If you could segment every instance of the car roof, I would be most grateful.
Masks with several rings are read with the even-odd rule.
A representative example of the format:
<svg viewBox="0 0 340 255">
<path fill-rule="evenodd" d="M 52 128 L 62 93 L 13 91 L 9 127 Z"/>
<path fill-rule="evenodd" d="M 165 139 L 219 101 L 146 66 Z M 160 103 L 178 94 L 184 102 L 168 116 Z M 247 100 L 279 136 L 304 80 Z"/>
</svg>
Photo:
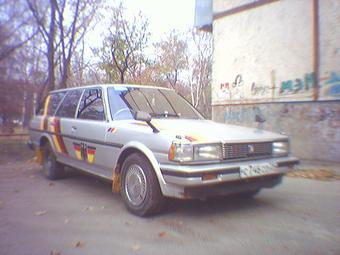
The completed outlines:
<svg viewBox="0 0 340 255">
<path fill-rule="evenodd" d="M 68 88 L 63 89 L 59 89 L 51 91 L 50 92 L 50 93 L 54 93 L 72 90 L 84 88 L 95 88 L 102 87 L 100 88 L 116 87 L 120 87 L 139 88 L 150 88 L 168 90 L 173 90 L 168 88 L 163 87 L 148 85 L 144 85 L 126 84 L 94 84 L 92 85 L 81 86 Z"/>
</svg>

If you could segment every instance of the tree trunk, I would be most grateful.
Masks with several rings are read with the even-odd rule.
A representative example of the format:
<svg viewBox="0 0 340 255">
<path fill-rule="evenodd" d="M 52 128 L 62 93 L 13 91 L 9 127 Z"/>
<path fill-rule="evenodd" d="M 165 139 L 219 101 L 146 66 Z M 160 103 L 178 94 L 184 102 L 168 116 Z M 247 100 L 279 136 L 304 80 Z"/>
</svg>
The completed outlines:
<svg viewBox="0 0 340 255">
<path fill-rule="evenodd" d="M 54 45 L 55 37 L 55 20 L 56 8 L 56 4 L 55 0 L 50 0 L 51 7 L 50 18 L 50 22 L 48 38 L 48 76 L 47 91 L 54 90 L 55 88 L 55 75 L 54 68 L 55 66 L 54 61 L 55 49 Z"/>
<path fill-rule="evenodd" d="M 125 83 L 124 75 L 124 71 L 121 71 L 120 74 L 120 83 L 123 84 Z"/>
</svg>

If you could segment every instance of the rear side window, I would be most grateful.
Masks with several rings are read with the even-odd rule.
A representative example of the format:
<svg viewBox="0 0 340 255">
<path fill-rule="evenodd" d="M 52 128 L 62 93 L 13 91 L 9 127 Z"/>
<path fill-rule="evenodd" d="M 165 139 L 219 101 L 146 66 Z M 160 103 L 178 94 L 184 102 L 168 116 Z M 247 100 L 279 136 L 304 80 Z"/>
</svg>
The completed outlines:
<svg viewBox="0 0 340 255">
<path fill-rule="evenodd" d="M 66 93 L 65 91 L 63 92 L 61 92 L 53 93 L 47 96 L 47 97 L 45 100 L 43 107 L 41 107 L 38 113 L 38 115 L 54 115 L 55 112 L 59 104 L 63 98 Z"/>
<path fill-rule="evenodd" d="M 78 118 L 83 119 L 102 121 L 106 120 L 105 119 L 104 108 L 102 96 L 102 90 L 98 88 L 94 88 L 92 89 L 86 89 L 81 100 L 78 112 Z"/>
<path fill-rule="evenodd" d="M 80 97 L 82 93 L 82 90 L 78 89 L 76 90 L 72 90 L 68 92 L 63 101 L 56 114 L 56 116 L 68 118 L 73 118 L 75 117 L 75 113 L 77 108 Z"/>
</svg>

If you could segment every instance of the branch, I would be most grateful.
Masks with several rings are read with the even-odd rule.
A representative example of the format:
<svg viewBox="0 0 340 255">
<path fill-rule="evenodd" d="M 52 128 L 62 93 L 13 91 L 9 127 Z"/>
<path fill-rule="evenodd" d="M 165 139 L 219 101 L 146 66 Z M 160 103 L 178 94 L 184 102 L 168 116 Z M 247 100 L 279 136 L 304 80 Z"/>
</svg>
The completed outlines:
<svg viewBox="0 0 340 255">
<path fill-rule="evenodd" d="M 47 41 L 48 34 L 47 30 L 44 25 L 43 22 L 43 18 L 40 18 L 37 10 L 30 1 L 31 0 L 26 0 L 27 3 L 29 8 L 31 11 L 38 25 L 38 28 L 43 37 L 44 40 L 47 45 L 48 43 L 48 39 Z"/>
<path fill-rule="evenodd" d="M 38 31 L 35 31 L 34 33 L 23 41 L 11 47 L 9 47 L 11 48 L 2 52 L 0 50 L 0 62 L 6 58 L 10 55 L 16 50 L 21 47 L 29 41 L 36 35 Z"/>
</svg>

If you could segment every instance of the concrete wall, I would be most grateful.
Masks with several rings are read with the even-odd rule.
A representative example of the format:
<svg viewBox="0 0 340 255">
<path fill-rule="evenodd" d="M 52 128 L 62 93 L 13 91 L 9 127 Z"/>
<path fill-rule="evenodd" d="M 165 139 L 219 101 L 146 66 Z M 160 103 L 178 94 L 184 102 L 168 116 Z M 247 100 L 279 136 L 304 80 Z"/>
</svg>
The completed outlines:
<svg viewBox="0 0 340 255">
<path fill-rule="evenodd" d="M 280 132 L 284 132 L 291 136 L 293 153 L 303 158 L 335 161 L 340 162 L 340 31 L 340 0 L 301 0 L 257 1 L 235 0 L 230 1 L 214 0 L 213 5 L 214 19 L 213 23 L 214 49 L 212 99 L 214 120 L 250 126 L 254 126 L 254 117 L 257 112 L 264 114 L 267 120 L 264 125 L 265 129 Z"/>
<path fill-rule="evenodd" d="M 294 155 L 307 159 L 313 159 L 340 162 L 340 104 L 337 102 L 313 102 L 311 103 L 303 102 L 301 103 L 271 103 L 247 105 L 215 106 L 213 109 L 213 119 L 217 121 L 231 124 L 242 125 L 258 128 L 258 124 L 254 120 L 256 114 L 261 114 L 266 120 L 263 125 L 263 129 L 278 132 L 283 132 L 291 138 L 291 149 Z"/>
</svg>

